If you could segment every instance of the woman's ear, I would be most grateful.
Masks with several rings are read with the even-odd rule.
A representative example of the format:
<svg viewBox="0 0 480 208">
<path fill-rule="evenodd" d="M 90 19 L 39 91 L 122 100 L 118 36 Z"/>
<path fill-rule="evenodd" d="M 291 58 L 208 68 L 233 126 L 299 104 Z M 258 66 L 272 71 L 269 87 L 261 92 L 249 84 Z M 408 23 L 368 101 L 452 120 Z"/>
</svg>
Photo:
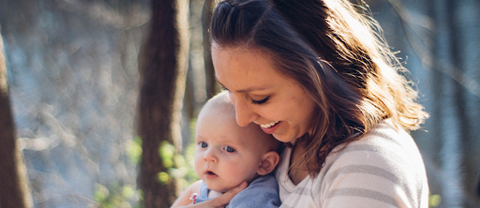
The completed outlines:
<svg viewBox="0 0 480 208">
<path fill-rule="evenodd" d="M 274 151 L 270 151 L 270 152 L 265 153 L 258 169 L 257 172 L 258 175 L 266 175 L 274 170 L 278 163 L 279 163 L 280 157 L 278 153 Z"/>
</svg>

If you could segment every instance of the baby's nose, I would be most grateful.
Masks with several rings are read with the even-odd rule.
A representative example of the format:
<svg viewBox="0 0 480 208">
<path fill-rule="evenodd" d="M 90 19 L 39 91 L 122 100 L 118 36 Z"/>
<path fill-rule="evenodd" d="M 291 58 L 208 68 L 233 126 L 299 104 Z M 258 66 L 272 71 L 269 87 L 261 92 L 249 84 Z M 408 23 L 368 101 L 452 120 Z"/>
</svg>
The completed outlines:
<svg viewBox="0 0 480 208">
<path fill-rule="evenodd" d="M 207 162 L 213 162 L 215 163 L 219 160 L 218 159 L 214 151 L 215 150 L 211 150 L 211 149 L 207 151 L 204 156 L 204 160 Z"/>
</svg>

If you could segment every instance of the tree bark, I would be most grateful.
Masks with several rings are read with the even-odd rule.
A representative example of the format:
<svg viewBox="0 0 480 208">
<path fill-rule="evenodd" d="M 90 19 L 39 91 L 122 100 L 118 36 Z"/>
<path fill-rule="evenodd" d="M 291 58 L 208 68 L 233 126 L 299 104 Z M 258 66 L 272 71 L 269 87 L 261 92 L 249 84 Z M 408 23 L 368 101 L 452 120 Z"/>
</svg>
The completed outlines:
<svg viewBox="0 0 480 208">
<path fill-rule="evenodd" d="M 202 11 L 203 45 L 204 49 L 204 63 L 206 82 L 206 90 L 207 100 L 214 96 L 219 90 L 217 86 L 217 82 L 215 78 L 215 73 L 212 59 L 211 54 L 211 45 L 209 36 L 209 30 L 214 4 L 213 0 L 205 0 L 204 5 Z"/>
<path fill-rule="evenodd" d="M 0 113 L 0 192 L 0 207 L 10 208 L 8 207 L 22 208 L 31 207 L 32 203 L 26 177 L 26 171 L 20 149 L 16 145 L 15 130 L 10 103 L 8 95 L 7 82 L 7 76 L 5 59 L 2 36 L 0 34 Z"/>
<path fill-rule="evenodd" d="M 170 207 L 173 203 L 179 191 L 174 178 L 170 177 L 168 181 L 162 183 L 158 179 L 158 174 L 162 172 L 168 172 L 168 167 L 166 167 L 159 155 L 159 146 L 163 140 L 175 145 L 176 149 L 180 151 L 181 142 L 180 125 L 182 103 L 185 85 L 188 50 L 188 5 L 187 0 L 156 0 L 151 2 L 152 14 L 150 25 L 150 30 L 146 37 L 139 61 L 140 81 L 140 90 L 138 108 L 138 133 L 142 140 L 142 159 L 140 164 L 139 185 L 143 192 L 144 196 L 143 202 L 145 207 L 165 208 Z"/>
</svg>

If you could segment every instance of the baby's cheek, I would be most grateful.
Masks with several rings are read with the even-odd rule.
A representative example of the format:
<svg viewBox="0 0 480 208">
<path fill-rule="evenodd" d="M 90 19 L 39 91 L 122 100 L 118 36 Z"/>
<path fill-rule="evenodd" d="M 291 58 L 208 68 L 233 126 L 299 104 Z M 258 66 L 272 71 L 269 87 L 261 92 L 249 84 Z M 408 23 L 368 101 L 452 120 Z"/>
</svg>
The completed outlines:
<svg viewBox="0 0 480 208">
<path fill-rule="evenodd" d="M 254 171 L 254 169 L 250 167 L 235 167 L 237 168 L 232 168 L 233 171 L 231 171 L 231 176 L 235 177 L 235 180 L 238 184 L 244 181 L 246 181 L 250 182 L 250 181 L 255 175 L 256 171 Z"/>
<path fill-rule="evenodd" d="M 231 179 L 229 180 L 234 180 L 240 178 L 243 171 L 241 167 L 233 165 L 227 165 L 229 166 L 224 168 L 227 177 Z"/>
<path fill-rule="evenodd" d="M 197 175 L 199 175 L 200 170 L 201 172 L 202 165 L 202 161 L 199 159 L 195 158 L 194 160 L 194 164 Z"/>
</svg>

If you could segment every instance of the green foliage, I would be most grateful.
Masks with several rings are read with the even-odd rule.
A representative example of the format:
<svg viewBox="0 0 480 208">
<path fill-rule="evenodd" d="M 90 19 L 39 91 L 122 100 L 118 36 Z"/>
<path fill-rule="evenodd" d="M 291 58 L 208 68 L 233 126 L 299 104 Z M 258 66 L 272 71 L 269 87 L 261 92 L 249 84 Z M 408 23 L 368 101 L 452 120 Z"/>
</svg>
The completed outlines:
<svg viewBox="0 0 480 208">
<path fill-rule="evenodd" d="M 429 207 L 434 208 L 434 207 L 438 207 L 440 205 L 441 201 L 441 196 L 437 194 L 435 195 L 430 195 L 429 198 Z"/>
<path fill-rule="evenodd" d="M 176 179 L 182 189 L 184 189 L 194 182 L 199 179 L 195 171 L 194 166 L 194 154 L 195 148 L 194 143 L 185 148 L 184 155 L 175 152 L 175 147 L 171 144 L 165 141 L 161 145 L 159 149 L 159 154 L 162 159 L 164 165 L 167 170 L 166 172 L 161 172 L 157 174 L 157 178 L 160 183 L 165 183 L 172 179 Z"/>
<path fill-rule="evenodd" d="M 185 189 L 194 182 L 199 179 L 194 168 L 194 158 L 195 146 L 194 142 L 185 148 L 183 154 L 178 154 L 174 145 L 166 141 L 162 141 L 158 150 L 158 153 L 166 170 L 158 173 L 156 179 L 160 183 L 167 183 L 173 179 L 176 179 L 181 189 Z M 134 204 L 139 204 L 138 202 L 142 200 L 142 194 L 141 190 L 135 190 L 131 185 L 120 185 L 117 183 L 112 183 L 107 186 L 100 184 L 96 184 L 96 188 L 93 195 L 96 202 L 103 208 L 132 208 L 130 207 L 140 208 L 140 205 L 131 205 Z M 141 160 L 142 150 L 142 142 L 141 138 L 137 136 L 125 144 L 128 157 L 133 164 L 138 165 Z M 190 124 L 191 132 L 195 132 L 196 121 L 194 118 Z M 191 140 L 195 140 L 192 136 Z"/>
<path fill-rule="evenodd" d="M 159 172 L 157 175 L 157 181 L 163 184 L 165 184 L 169 181 L 170 177 L 168 173 L 164 172 Z"/>
<path fill-rule="evenodd" d="M 194 142 L 190 142 L 192 143 L 184 149 L 183 155 L 177 153 L 174 145 L 164 140 L 160 145 L 158 153 L 162 160 L 163 164 L 167 171 L 158 173 L 157 176 L 157 181 L 161 183 L 166 183 L 172 179 L 176 179 L 181 189 L 185 189 L 195 181 L 199 180 L 194 167 L 194 158 L 195 146 Z M 196 119 L 192 119 L 190 123 L 190 128 L 191 132 L 195 132 Z M 191 141 L 194 141 L 194 133 L 192 135 Z"/>
<path fill-rule="evenodd" d="M 141 200 L 142 194 L 140 190 L 136 190 L 129 185 L 120 185 L 117 183 L 112 183 L 107 186 L 109 187 L 97 183 L 96 188 L 93 195 L 95 200 L 99 203 L 99 207 L 104 208 L 141 208 L 141 205 L 131 205 L 136 203 Z"/>
<path fill-rule="evenodd" d="M 137 203 L 142 200 L 142 191 L 136 189 L 130 185 L 121 185 L 117 182 L 115 182 L 107 185 L 107 186 L 97 183 L 93 194 L 94 200 L 98 203 L 100 208 L 139 208 L 143 207 Z M 126 142 L 125 146 L 128 157 L 133 164 L 138 165 L 141 159 L 142 151 L 142 141 L 140 137 L 135 137 L 134 139 Z"/>
<path fill-rule="evenodd" d="M 159 155 L 162 160 L 163 166 L 168 169 L 168 168 L 172 168 L 174 165 L 174 160 L 173 160 L 176 155 L 175 146 L 167 141 L 162 141 L 160 145 L 160 147 L 158 151 Z"/>
<path fill-rule="evenodd" d="M 194 182 L 198 180 L 199 180 L 199 178 L 196 173 L 194 166 L 194 158 L 195 144 L 191 143 L 186 149 L 185 147 L 184 156 L 180 155 L 183 159 L 183 165 L 179 165 L 178 168 L 170 170 L 173 177 L 177 178 L 181 189 L 183 190 L 185 189 Z"/>
<path fill-rule="evenodd" d="M 125 145 L 126 146 L 127 154 L 131 162 L 132 160 L 133 164 L 138 165 L 141 159 L 142 151 L 142 142 L 141 138 L 137 136 L 132 140 L 127 141 Z"/>
</svg>

